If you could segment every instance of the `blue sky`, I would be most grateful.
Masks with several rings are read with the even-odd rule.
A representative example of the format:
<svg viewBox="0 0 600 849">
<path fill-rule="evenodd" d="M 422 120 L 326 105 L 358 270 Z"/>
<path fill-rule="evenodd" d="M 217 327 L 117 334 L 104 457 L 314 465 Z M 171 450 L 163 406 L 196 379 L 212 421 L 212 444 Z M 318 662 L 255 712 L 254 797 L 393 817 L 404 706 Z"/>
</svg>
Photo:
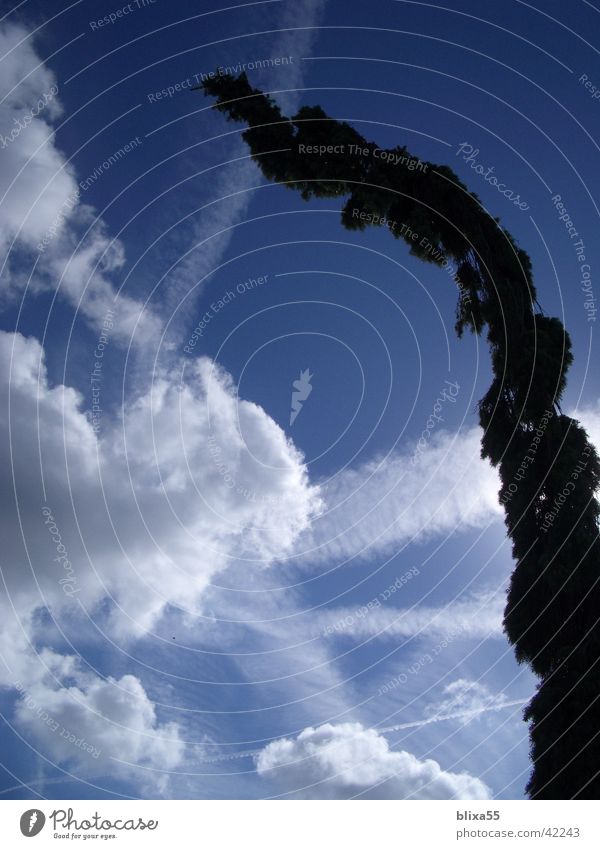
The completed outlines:
<svg viewBox="0 0 600 849">
<path fill-rule="evenodd" d="M 343 231 L 336 200 L 303 201 L 287 188 L 265 183 L 240 137 L 244 127 L 226 122 L 189 83 L 215 68 L 286 57 L 286 62 L 248 71 L 251 83 L 271 92 L 287 114 L 316 102 L 383 148 L 404 144 L 419 158 L 450 165 L 532 256 L 539 300 L 547 314 L 560 316 L 572 337 L 575 355 L 565 405 L 600 443 L 594 298 L 600 114 L 599 12 L 589 3 L 502 4 L 393 2 L 350 4 L 335 0 L 271 0 L 221 9 L 216 3 L 27 2 L 1 5 L 0 191 L 3 523 L 0 681 L 2 798 L 522 798 L 528 771 L 528 731 L 520 716 L 536 680 L 515 662 L 500 625 L 511 561 L 492 469 L 480 460 L 476 406 L 491 378 L 485 339 L 454 337 L 455 288 L 447 272 L 419 262 L 384 230 Z M 524 210 L 486 181 L 475 165 L 489 169 L 526 205 Z M 293 392 L 302 406 L 290 425 Z M 436 411 L 427 443 L 417 443 Z"/>
</svg>

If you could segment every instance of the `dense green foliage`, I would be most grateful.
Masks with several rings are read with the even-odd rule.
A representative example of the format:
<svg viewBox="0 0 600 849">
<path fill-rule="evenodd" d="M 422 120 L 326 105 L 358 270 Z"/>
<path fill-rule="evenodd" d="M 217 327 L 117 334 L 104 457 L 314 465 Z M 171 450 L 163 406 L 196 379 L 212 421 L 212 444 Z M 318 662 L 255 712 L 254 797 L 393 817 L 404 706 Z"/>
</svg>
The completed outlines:
<svg viewBox="0 0 600 849">
<path fill-rule="evenodd" d="M 533 798 L 600 798 L 600 546 L 598 530 L 599 508 L 595 496 L 600 470 L 598 457 L 579 422 L 560 413 L 560 402 L 572 357 L 569 337 L 559 319 L 545 317 L 537 304 L 530 259 L 511 236 L 486 210 L 449 167 L 428 163 L 414 169 L 371 155 L 377 148 L 346 123 L 329 118 L 320 107 L 303 107 L 291 120 L 283 116 L 273 100 L 250 86 L 244 73 L 239 78 L 215 77 L 202 84 L 206 94 L 218 98 L 215 107 L 229 118 L 249 125 L 242 135 L 265 177 L 300 192 L 302 197 L 348 197 L 341 214 L 344 227 L 357 230 L 384 220 L 397 223 L 391 234 L 408 242 L 411 253 L 426 261 L 456 264 L 459 295 L 455 328 L 459 336 L 467 329 L 488 335 L 494 379 L 479 407 L 483 456 L 499 469 L 502 486 L 500 497 L 516 564 L 511 580 L 505 614 L 505 629 L 520 662 L 527 662 L 541 679 L 536 693 L 525 712 L 531 733 L 533 770 L 527 789 Z M 344 146 L 344 153 L 306 154 L 306 146 Z M 348 155 L 349 144 L 370 150 L 368 155 Z M 412 157 L 405 148 L 394 148 L 395 160 Z"/>
</svg>

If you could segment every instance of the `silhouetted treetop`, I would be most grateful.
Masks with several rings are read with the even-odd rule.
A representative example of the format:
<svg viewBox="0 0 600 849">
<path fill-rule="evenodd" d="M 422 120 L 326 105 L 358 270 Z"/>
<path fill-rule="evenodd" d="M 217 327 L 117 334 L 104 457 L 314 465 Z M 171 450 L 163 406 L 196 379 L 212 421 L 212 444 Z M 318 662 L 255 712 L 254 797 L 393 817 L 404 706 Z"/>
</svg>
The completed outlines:
<svg viewBox="0 0 600 849">
<path fill-rule="evenodd" d="M 264 176 L 299 193 L 303 199 L 345 197 L 340 221 L 347 230 L 362 231 L 368 226 L 386 226 L 394 237 L 405 241 L 414 257 L 446 267 L 452 262 L 457 270 L 453 277 L 459 291 L 455 330 L 460 337 L 466 327 L 478 334 L 486 331 L 494 380 L 479 405 L 483 455 L 498 469 L 502 486 L 499 494 L 516 564 L 509 587 L 503 626 L 520 662 L 528 662 L 542 681 L 525 714 L 530 724 L 533 770 L 527 791 L 535 798 L 599 798 L 600 792 L 600 572 L 599 507 L 595 495 L 600 479 L 599 458 L 580 423 L 562 413 L 560 406 L 572 357 L 570 338 L 559 319 L 545 316 L 537 303 L 530 256 L 448 166 L 422 161 L 404 146 L 383 150 L 345 122 L 330 118 L 320 106 L 302 107 L 291 119 L 284 116 L 274 100 L 251 86 L 245 74 L 237 78 L 218 76 L 203 83 L 205 93 L 216 99 L 215 108 L 232 120 L 248 124 L 242 135 Z"/>
</svg>

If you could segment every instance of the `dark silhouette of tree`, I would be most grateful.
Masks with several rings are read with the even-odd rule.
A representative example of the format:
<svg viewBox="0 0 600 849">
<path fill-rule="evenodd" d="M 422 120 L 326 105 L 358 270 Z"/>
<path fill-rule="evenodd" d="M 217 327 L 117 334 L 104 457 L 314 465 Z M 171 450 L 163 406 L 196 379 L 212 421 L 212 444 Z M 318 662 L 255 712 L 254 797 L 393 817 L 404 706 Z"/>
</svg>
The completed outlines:
<svg viewBox="0 0 600 849">
<path fill-rule="evenodd" d="M 530 258 L 449 167 L 428 162 L 412 169 L 371 155 L 376 148 L 347 123 L 329 118 L 320 107 L 302 107 L 290 121 L 271 98 L 251 87 L 245 74 L 238 77 L 218 76 L 203 83 L 204 93 L 216 98 L 215 108 L 232 120 L 248 124 L 242 136 L 265 177 L 299 192 L 303 198 L 348 197 L 340 215 L 345 228 L 360 230 L 383 219 L 399 223 L 391 234 L 406 241 L 413 256 L 442 265 L 451 260 L 456 264 L 459 293 L 455 328 L 460 337 L 466 328 L 478 334 L 486 330 L 493 372 L 493 382 L 479 404 L 483 456 L 498 468 L 502 486 L 500 497 L 516 563 L 508 593 L 503 626 L 520 662 L 528 662 L 541 681 L 524 715 L 530 726 L 533 771 L 526 790 L 532 798 L 600 798 L 600 574 L 599 507 L 595 497 L 600 471 L 598 456 L 579 422 L 561 413 L 560 402 L 572 357 L 570 339 L 560 320 L 545 316 L 537 303 Z M 306 145 L 343 145 L 343 154 L 306 155 Z M 391 150 L 399 157 L 416 160 L 403 146 Z M 349 144 L 365 148 L 367 155 L 348 155 Z M 415 242 L 410 231 L 420 234 Z"/>
</svg>

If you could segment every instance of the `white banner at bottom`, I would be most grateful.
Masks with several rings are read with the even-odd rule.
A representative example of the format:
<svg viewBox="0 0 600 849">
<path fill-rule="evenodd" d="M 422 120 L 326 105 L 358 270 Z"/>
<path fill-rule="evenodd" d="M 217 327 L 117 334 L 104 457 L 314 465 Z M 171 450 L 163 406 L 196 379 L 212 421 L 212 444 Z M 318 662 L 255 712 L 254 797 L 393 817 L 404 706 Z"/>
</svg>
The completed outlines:
<svg viewBox="0 0 600 849">
<path fill-rule="evenodd" d="M 143 847 L 161 847 L 227 849 L 241 847 L 264 849 L 314 849 L 332 845 L 346 849 L 364 849 L 380 842 L 387 847 L 432 846 L 441 849 L 445 847 L 526 846 L 587 849 L 600 848 L 600 821 L 597 801 L 511 801 L 489 802 L 409 801 L 39 801 L 5 801 L 0 806 L 0 845 L 5 849 L 27 845 L 27 841 L 34 839 L 33 846 L 63 845 L 67 843 Z"/>
</svg>

